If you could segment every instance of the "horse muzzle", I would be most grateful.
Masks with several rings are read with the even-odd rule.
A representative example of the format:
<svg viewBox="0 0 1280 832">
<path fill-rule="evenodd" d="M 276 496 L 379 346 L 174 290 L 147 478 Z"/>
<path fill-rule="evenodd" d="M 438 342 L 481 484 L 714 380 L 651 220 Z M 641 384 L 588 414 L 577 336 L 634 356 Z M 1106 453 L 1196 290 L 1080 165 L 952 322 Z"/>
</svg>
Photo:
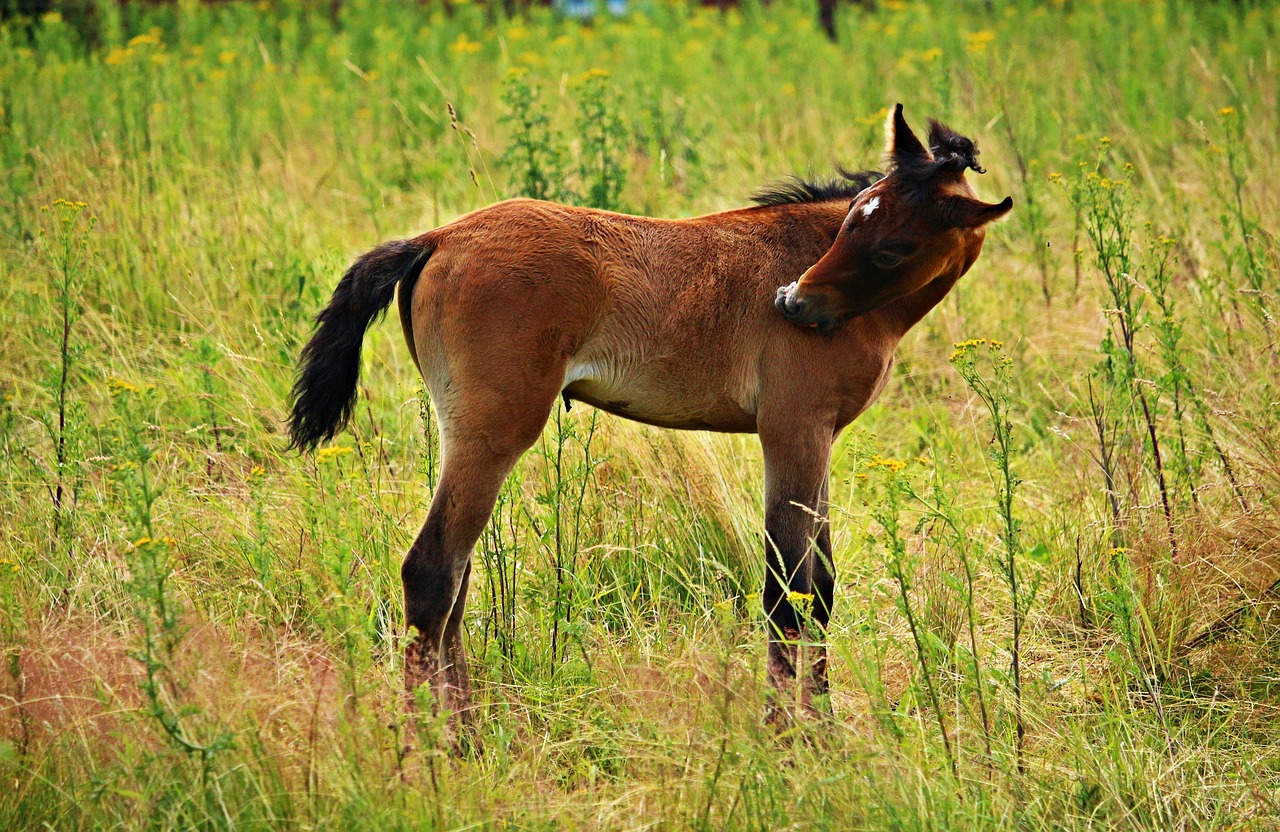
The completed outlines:
<svg viewBox="0 0 1280 832">
<path fill-rule="evenodd" d="M 791 323 L 802 328 L 816 328 L 822 334 L 830 332 L 844 320 L 830 314 L 827 309 L 827 304 L 824 298 L 804 295 L 799 290 L 798 281 L 793 281 L 790 285 L 779 287 L 775 299 L 775 308 Z"/>
</svg>

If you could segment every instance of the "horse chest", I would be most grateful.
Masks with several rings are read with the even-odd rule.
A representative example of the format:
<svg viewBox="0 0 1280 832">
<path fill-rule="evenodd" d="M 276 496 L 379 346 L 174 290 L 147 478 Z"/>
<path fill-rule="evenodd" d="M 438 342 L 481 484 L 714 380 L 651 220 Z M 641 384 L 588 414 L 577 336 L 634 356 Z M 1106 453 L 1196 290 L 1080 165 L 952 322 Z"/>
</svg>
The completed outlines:
<svg viewBox="0 0 1280 832">
<path fill-rule="evenodd" d="M 883 356 L 869 356 L 854 365 L 841 386 L 841 400 L 838 407 L 838 427 L 843 428 L 859 416 L 877 400 L 891 377 L 895 359 L 891 352 Z"/>
</svg>

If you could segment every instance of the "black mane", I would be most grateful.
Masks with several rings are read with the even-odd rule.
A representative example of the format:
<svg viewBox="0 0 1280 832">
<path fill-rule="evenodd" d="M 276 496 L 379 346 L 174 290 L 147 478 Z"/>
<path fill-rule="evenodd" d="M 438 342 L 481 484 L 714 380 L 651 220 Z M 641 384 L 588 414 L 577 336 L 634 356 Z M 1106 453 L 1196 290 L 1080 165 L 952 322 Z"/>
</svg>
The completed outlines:
<svg viewBox="0 0 1280 832">
<path fill-rule="evenodd" d="M 802 203 L 812 203 L 840 199 L 852 199 L 872 184 L 883 178 L 883 174 L 875 171 L 852 172 L 837 165 L 837 177 L 824 180 L 815 180 L 792 176 L 784 180 L 768 184 L 753 194 L 750 200 L 759 206 L 775 206 Z"/>
</svg>

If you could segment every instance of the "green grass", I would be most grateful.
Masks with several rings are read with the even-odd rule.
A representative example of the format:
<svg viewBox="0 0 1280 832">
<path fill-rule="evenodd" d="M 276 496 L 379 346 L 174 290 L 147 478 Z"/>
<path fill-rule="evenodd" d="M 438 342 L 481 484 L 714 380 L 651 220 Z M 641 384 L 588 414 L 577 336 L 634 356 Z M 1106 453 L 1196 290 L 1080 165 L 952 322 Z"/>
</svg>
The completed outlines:
<svg viewBox="0 0 1280 832">
<path fill-rule="evenodd" d="M 840 45 L 825 41 L 806 2 L 720 13 L 659 1 L 624 19 L 569 24 L 540 9 L 510 21 L 486 7 L 344 3 L 281 3 L 116 5 L 0 25 L 0 776 L 0 828 L 516 828 L 1273 829 L 1280 821 L 1280 506 L 1276 228 L 1280 7 L 1248 3 L 881 3 L 874 14 L 843 7 Z M 558 415 L 513 475 L 481 544 L 467 623 L 487 753 L 466 761 L 445 754 L 438 723 L 408 725 L 400 703 L 400 560 L 423 518 L 438 464 L 422 389 L 394 322 L 371 331 L 354 427 L 313 458 L 286 453 L 282 425 L 297 352 L 348 260 L 383 239 L 416 233 L 497 199 L 531 191 L 643 213 L 680 217 L 742 205 L 756 185 L 791 172 L 877 164 L 884 108 L 897 100 L 917 128 L 931 114 L 978 138 L 989 175 L 969 177 L 984 199 L 1016 198 L 973 272 L 902 344 L 893 384 L 839 444 L 831 492 L 840 586 L 832 635 L 833 718 L 780 737 L 764 729 L 760 457 L 753 437 L 660 432 L 579 408 Z M 1019 617 L 1019 674 L 1011 672 L 1014 609 Z"/>
</svg>

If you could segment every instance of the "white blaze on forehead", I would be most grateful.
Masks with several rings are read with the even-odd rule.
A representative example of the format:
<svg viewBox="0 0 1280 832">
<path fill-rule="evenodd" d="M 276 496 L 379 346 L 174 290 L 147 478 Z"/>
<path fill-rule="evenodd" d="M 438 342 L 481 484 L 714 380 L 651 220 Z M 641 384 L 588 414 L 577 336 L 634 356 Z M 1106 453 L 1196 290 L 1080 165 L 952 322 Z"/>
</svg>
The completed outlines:
<svg viewBox="0 0 1280 832">
<path fill-rule="evenodd" d="M 875 210 L 879 207 L 880 201 L 880 196 L 875 196 L 865 205 L 861 209 L 864 217 L 870 217 Z"/>
</svg>

